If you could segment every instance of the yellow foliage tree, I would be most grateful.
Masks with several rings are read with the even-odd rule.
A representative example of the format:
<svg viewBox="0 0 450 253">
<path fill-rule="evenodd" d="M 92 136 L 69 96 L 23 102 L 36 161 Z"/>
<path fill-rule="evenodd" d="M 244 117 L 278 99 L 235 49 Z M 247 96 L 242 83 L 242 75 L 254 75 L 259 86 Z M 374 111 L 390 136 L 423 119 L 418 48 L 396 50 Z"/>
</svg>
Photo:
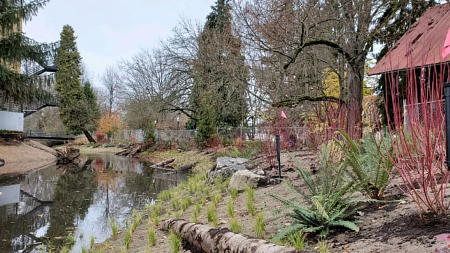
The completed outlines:
<svg viewBox="0 0 450 253">
<path fill-rule="evenodd" d="M 114 112 L 110 113 L 106 113 L 100 118 L 97 130 L 108 135 L 108 137 L 113 138 L 122 128 L 123 130 L 124 124 L 122 120 L 121 121 L 120 113 L 118 112 Z"/>
</svg>

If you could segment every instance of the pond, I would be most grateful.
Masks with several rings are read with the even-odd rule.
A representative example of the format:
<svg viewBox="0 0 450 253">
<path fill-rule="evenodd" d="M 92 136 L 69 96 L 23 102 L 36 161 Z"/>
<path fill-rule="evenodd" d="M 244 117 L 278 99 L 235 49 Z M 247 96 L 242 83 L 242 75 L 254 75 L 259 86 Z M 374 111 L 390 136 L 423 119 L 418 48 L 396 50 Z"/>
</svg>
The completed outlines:
<svg viewBox="0 0 450 253">
<path fill-rule="evenodd" d="M 82 157 L 82 165 L 53 166 L 34 172 L 20 178 L 16 182 L 4 183 L 0 187 L 0 252 L 35 252 L 46 251 L 45 246 L 58 248 L 67 243 L 67 238 L 71 237 L 76 240 L 70 252 L 81 252 L 82 247 L 89 248 L 91 237 L 95 236 L 95 243 L 103 242 L 112 235 L 111 221 L 115 220 L 121 228 L 126 227 L 127 221 L 130 217 L 133 210 L 143 210 L 146 204 L 153 203 L 158 193 L 163 190 L 172 188 L 185 179 L 185 175 L 169 174 L 165 171 L 150 169 L 149 164 L 137 159 L 116 156 L 111 154 L 97 154 Z"/>
</svg>

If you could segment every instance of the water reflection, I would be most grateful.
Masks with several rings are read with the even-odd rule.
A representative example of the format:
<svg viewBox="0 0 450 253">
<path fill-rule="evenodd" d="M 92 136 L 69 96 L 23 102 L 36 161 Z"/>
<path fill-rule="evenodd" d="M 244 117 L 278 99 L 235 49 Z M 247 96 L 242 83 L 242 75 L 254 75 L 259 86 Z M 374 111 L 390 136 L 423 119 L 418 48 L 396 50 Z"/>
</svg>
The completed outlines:
<svg viewBox="0 0 450 253">
<path fill-rule="evenodd" d="M 95 242 L 102 242 L 112 235 L 109 223 L 112 218 L 116 219 L 121 227 L 125 226 L 126 220 L 133 209 L 142 209 L 146 203 L 152 202 L 154 197 L 162 190 L 172 187 L 185 178 L 176 174 L 168 174 L 164 171 L 155 171 L 139 160 L 107 154 L 84 156 L 84 165 L 59 167 L 53 166 L 27 175 L 24 180 L 18 184 L 4 186 L 0 186 L 0 248 L 0 252 L 37 252 L 38 243 L 44 242 L 51 247 L 59 248 L 66 244 L 68 236 L 73 234 L 76 240 L 71 252 L 81 252 L 82 247 L 88 248 L 91 236 L 95 236 Z"/>
</svg>

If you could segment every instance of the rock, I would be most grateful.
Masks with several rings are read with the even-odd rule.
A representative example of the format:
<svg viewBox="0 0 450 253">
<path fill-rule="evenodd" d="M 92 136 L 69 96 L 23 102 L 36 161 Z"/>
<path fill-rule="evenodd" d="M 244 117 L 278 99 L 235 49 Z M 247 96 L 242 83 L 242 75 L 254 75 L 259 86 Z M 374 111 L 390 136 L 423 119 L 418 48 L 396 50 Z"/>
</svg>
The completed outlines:
<svg viewBox="0 0 450 253">
<path fill-rule="evenodd" d="M 229 185 L 229 188 L 233 188 L 239 190 L 237 191 L 241 191 L 243 190 L 248 186 L 252 188 L 256 188 L 260 186 L 264 186 L 268 184 L 269 180 L 265 177 L 260 175 L 258 175 L 248 170 L 240 170 L 242 171 L 238 171 L 232 175 Z"/>
<path fill-rule="evenodd" d="M 207 174 L 207 182 L 209 183 L 213 183 L 215 178 L 217 178 L 221 176 L 223 180 L 224 180 L 230 177 L 236 172 L 241 170 L 245 170 L 245 164 L 247 163 L 248 159 L 240 158 L 222 157 L 218 157 L 216 162 L 216 166 L 213 167 Z"/>
<path fill-rule="evenodd" d="M 265 176 L 265 172 L 261 169 L 257 169 L 259 170 L 254 171 L 254 173 L 261 176 Z"/>
</svg>

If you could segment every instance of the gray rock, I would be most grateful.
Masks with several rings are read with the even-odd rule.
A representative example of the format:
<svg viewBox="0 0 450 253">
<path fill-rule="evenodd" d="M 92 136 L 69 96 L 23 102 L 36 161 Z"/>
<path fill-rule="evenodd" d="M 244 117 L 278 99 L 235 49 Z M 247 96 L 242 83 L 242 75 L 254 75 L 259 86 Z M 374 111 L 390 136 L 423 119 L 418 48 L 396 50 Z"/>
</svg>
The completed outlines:
<svg viewBox="0 0 450 253">
<path fill-rule="evenodd" d="M 216 166 L 211 169 L 207 174 L 207 182 L 212 183 L 213 183 L 215 178 L 217 178 L 221 176 L 223 180 L 225 180 L 230 177 L 236 172 L 245 169 L 245 165 L 248 160 L 249 159 L 242 158 L 220 157 L 218 157 L 216 162 Z"/>
<path fill-rule="evenodd" d="M 265 172 L 261 169 L 257 169 L 259 170 L 255 170 L 254 173 L 261 176 L 265 176 Z"/>
<path fill-rule="evenodd" d="M 233 174 L 230 181 L 229 188 L 233 188 L 239 190 L 237 191 L 241 191 L 243 190 L 248 186 L 254 188 L 267 185 L 269 182 L 268 178 L 264 177 L 265 176 L 258 175 L 248 170 L 241 170 Z"/>
</svg>

